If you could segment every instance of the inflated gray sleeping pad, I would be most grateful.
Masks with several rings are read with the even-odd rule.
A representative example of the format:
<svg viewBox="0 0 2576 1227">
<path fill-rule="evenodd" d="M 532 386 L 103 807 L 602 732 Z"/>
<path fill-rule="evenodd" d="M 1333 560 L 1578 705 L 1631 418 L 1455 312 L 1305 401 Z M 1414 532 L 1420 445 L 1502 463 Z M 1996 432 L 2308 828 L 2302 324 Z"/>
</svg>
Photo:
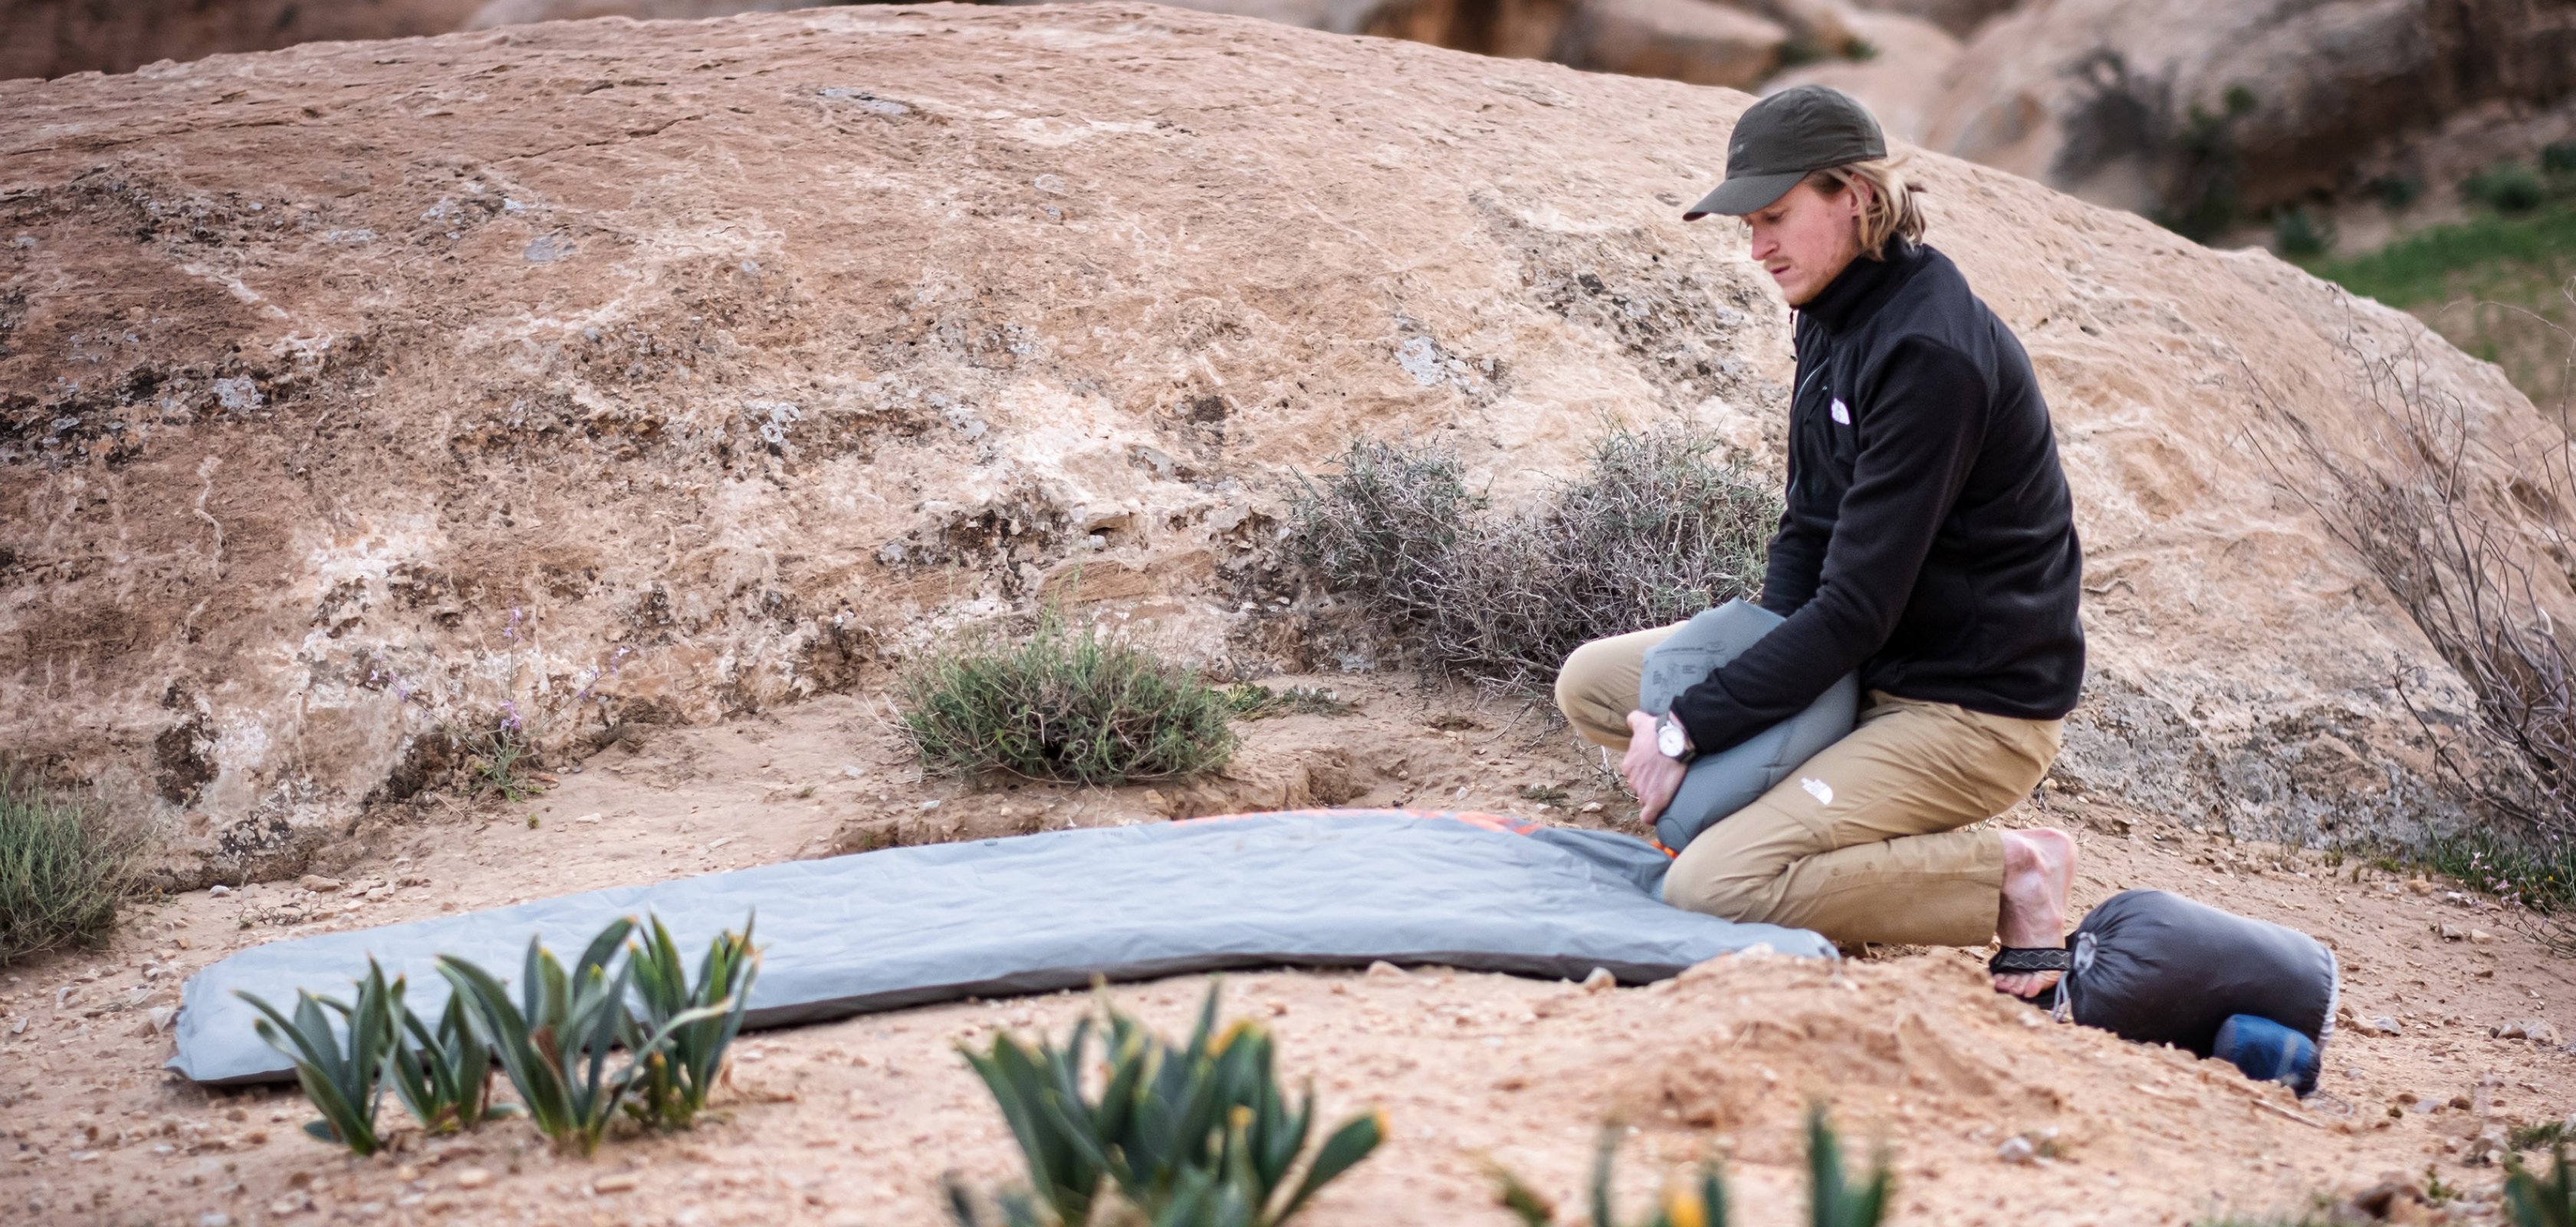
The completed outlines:
<svg viewBox="0 0 2576 1227">
<path fill-rule="evenodd" d="M 1658 842 L 1677 853 L 1712 825 L 1758 798 L 1817 752 L 1848 734 L 1856 721 L 1859 687 L 1856 674 L 1841 678 L 1799 714 L 1722 753 L 1700 757 L 1691 764 L 1681 788 L 1656 824 Z M 1645 654 L 1641 672 L 1639 710 L 1660 715 L 1684 690 L 1697 684 L 1785 620 L 1781 616 L 1739 599 L 1698 615 Z"/>
<path fill-rule="evenodd" d="M 1582 977 L 1598 966 L 1633 984 L 1667 977 L 1696 962 L 1762 943 L 1781 953 L 1832 958 L 1834 947 L 1810 931 L 1729 922 L 1667 907 L 1659 899 L 1668 856 L 1640 840 L 1604 831 L 1544 828 L 1483 815 L 1358 810 L 1285 812 L 892 849 L 572 895 L 523 905 L 252 947 L 201 970 L 184 985 L 172 1067 L 198 1082 L 284 1081 L 290 1066 L 253 1033 L 254 1011 L 232 994 L 242 988 L 290 1010 L 297 988 L 346 997 L 370 954 L 409 982 L 409 1004 L 433 1018 L 448 994 L 433 957 L 453 953 L 513 980 L 533 934 L 568 959 L 613 917 L 655 912 L 670 926 L 693 968 L 707 941 L 757 908 L 761 967 L 746 1026 L 779 1026 L 971 996 L 1008 995 L 1227 968 L 1425 963 L 1553 977 Z"/>
</svg>

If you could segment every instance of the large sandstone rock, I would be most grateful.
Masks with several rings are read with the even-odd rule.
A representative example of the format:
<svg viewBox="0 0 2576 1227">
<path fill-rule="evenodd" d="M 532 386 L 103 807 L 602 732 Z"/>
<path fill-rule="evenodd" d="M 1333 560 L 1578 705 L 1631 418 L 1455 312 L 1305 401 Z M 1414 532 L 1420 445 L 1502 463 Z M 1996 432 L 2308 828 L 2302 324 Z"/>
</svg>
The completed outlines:
<svg viewBox="0 0 2576 1227">
<path fill-rule="evenodd" d="M 2447 116 L 2493 98 L 2545 103 L 2576 89 L 2576 1 L 2555 0 L 2056 0 L 2025 5 L 1982 27 L 1956 68 L 1955 87 L 1928 128 L 1931 147 L 2048 182 L 2094 201 L 2140 211 L 2185 210 L 2217 181 L 2238 207 L 2255 211 L 2315 191 L 2345 187 L 2353 165 L 2374 143 L 2401 133 L 2431 131 Z M 2231 116 L 2229 93 L 2241 89 L 2252 110 Z"/>
<path fill-rule="evenodd" d="M 849 0 L 485 0 L 459 28 L 477 30 L 552 21 L 586 20 L 603 17 L 625 17 L 640 20 L 700 20 L 754 12 L 778 12 L 825 6 Z"/>
<path fill-rule="evenodd" d="M 0 78 L 51 77 L 86 71 L 124 72 L 162 59 L 189 60 L 217 53 L 268 50 L 318 40 L 386 39 L 451 32 L 459 28 L 482 0 L 115 0 L 0 0 Z"/>
<path fill-rule="evenodd" d="M 1862 7 L 1911 17 L 1934 24 L 1956 38 L 1968 39 L 1985 21 L 2016 8 L 2016 0 L 1860 0 Z"/>
<path fill-rule="evenodd" d="M 1961 43 L 1938 26 L 1918 18 L 1892 13 L 1861 11 L 1847 18 L 1852 36 L 1866 44 L 1873 52 L 1864 59 L 1831 58 L 1792 68 L 1767 78 L 1760 87 L 1767 94 L 1804 84 L 1824 84 L 1853 95 L 1871 110 L 1890 139 L 1920 144 L 1951 86 L 1950 76 L 1964 49 Z"/>
<path fill-rule="evenodd" d="M 1606 415 L 1643 425 L 1696 414 L 1776 463 L 1788 318 L 1732 222 L 1677 219 L 1712 182 L 1745 95 L 1131 4 L 1056 8 L 852 7 L 701 23 L 577 22 L 386 44 L 321 44 L 109 77 L 0 83 L 0 623 L 0 740 L 163 816 L 180 852 L 171 880 L 294 872 L 361 810 L 434 779 L 453 736 L 518 721 L 557 757 L 630 722 L 701 721 L 883 680 L 887 656 L 1085 573 L 1084 590 L 1224 668 L 1364 655 L 1367 644 L 1299 639 L 1300 614 L 1245 611 L 1292 591 L 1276 561 L 1290 470 L 1315 468 L 1356 432 L 1445 440 L 1506 500 L 1572 471 Z M 2060 778 L 2255 833 L 2399 826 L 2432 812 L 2415 727 L 2388 689 L 2394 667 L 2422 668 L 2440 720 L 2463 710 L 2457 683 L 2355 558 L 2329 540 L 2248 438 L 2250 378 L 2328 438 L 2356 436 L 2341 346 L 2421 347 L 2427 378 L 2473 405 L 2481 445 L 2500 450 L 2541 423 L 2495 370 L 2264 255 L 2219 255 L 2001 172 L 1925 154 L 1934 236 L 2028 345 L 2052 402 L 2086 540 L 2093 671 Z"/>
<path fill-rule="evenodd" d="M 1779 66 L 1790 33 L 1778 23 L 1710 0 L 1581 0 L 1567 21 L 1550 59 L 1576 68 L 1739 88 L 1756 86 Z"/>
</svg>

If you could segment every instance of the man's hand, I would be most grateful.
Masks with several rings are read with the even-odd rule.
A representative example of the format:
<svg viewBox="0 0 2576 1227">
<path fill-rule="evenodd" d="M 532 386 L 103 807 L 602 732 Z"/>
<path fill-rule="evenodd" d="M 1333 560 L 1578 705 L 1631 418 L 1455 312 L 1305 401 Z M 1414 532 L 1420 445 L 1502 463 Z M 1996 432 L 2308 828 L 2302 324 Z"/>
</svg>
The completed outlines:
<svg viewBox="0 0 2576 1227">
<path fill-rule="evenodd" d="M 1686 765 L 1660 753 L 1656 746 L 1656 717 L 1642 711 L 1632 711 L 1627 719 L 1631 729 L 1631 743 L 1621 764 L 1621 774 L 1641 803 L 1640 821 L 1651 826 L 1674 797 L 1686 773 Z"/>
</svg>

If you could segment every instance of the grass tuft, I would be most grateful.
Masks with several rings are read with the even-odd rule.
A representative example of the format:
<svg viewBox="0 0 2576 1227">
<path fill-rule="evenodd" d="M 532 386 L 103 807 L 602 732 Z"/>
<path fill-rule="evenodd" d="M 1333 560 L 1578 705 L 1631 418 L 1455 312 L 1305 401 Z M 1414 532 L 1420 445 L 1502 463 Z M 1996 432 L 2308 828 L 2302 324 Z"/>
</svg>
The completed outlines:
<svg viewBox="0 0 2576 1227">
<path fill-rule="evenodd" d="M 477 796 L 497 795 L 509 802 L 515 803 L 543 793 L 544 788 L 528 774 L 534 755 L 534 748 L 517 725 L 514 717 L 506 717 L 501 726 L 476 736 L 472 743 L 474 752 L 470 763 Z"/>
<path fill-rule="evenodd" d="M 1236 710 L 1225 692 L 1206 683 L 1196 671 L 1166 662 L 1146 649 L 1087 620 L 1074 626 L 1052 605 L 1041 612 L 1035 633 L 1015 646 L 980 641 L 934 653 L 907 670 L 898 686 L 904 728 L 926 767 L 959 775 L 1001 772 L 1026 778 L 1108 785 L 1186 777 L 1223 768 L 1237 745 L 1226 721 Z"/>
<path fill-rule="evenodd" d="M 2558 1147 L 2573 1139 L 2566 1120 L 2553 1120 L 2537 1124 L 2513 1126 L 2507 1140 L 2512 1150 L 2519 1151 Z"/>
<path fill-rule="evenodd" d="M 117 820 L 99 806 L 49 786 L 21 766 L 0 759 L 0 967 L 59 947 L 99 945 L 112 933 L 119 904 L 133 889 L 145 838 L 139 825 Z"/>
<path fill-rule="evenodd" d="M 2546 916 L 2561 916 L 2576 908 L 2576 847 L 2561 841 L 2520 840 L 2488 829 L 2470 828 L 2428 839 L 2420 855 L 2425 867 L 2459 881 L 2473 889 L 2495 895 L 2507 905 L 2519 905 Z M 2394 858 L 2381 858 L 2394 865 Z"/>
<path fill-rule="evenodd" d="M 1338 716 L 1350 714 L 1358 710 L 1358 703 L 1341 699 L 1338 693 L 1309 687 L 1291 687 L 1283 691 L 1274 691 L 1269 687 L 1253 683 L 1243 683 L 1226 689 L 1224 693 L 1229 706 L 1237 718 L 1249 721 L 1288 715 L 1311 715 Z"/>
<path fill-rule="evenodd" d="M 1780 513 L 1780 501 L 1765 479 L 1718 458 L 1718 441 L 1693 427 L 1668 427 L 1640 432 L 1616 427 L 1596 442 L 1584 474 L 1554 486 L 1527 507 L 1502 512 L 1468 486 L 1463 461 L 1441 447 L 1363 439 L 1352 442 L 1331 473 L 1308 482 L 1297 505 L 1295 533 L 1302 562 L 1418 647 L 1424 665 L 1518 687 L 1551 679 L 1568 653 L 1587 640 L 1677 621 L 1759 588 L 1766 544 Z"/>
</svg>

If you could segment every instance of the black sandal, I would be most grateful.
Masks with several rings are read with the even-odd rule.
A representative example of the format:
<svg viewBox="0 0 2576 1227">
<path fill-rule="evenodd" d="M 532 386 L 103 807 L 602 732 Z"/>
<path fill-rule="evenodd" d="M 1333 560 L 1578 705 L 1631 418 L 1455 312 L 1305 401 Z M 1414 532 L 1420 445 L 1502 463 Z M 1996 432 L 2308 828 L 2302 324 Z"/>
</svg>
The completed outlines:
<svg viewBox="0 0 2576 1227">
<path fill-rule="evenodd" d="M 2072 969 L 2072 954 L 2064 947 L 2036 947 L 2026 948 L 2005 946 L 1989 960 L 1989 973 L 1998 975 L 2034 973 L 2052 971 L 2063 972 Z"/>
</svg>

